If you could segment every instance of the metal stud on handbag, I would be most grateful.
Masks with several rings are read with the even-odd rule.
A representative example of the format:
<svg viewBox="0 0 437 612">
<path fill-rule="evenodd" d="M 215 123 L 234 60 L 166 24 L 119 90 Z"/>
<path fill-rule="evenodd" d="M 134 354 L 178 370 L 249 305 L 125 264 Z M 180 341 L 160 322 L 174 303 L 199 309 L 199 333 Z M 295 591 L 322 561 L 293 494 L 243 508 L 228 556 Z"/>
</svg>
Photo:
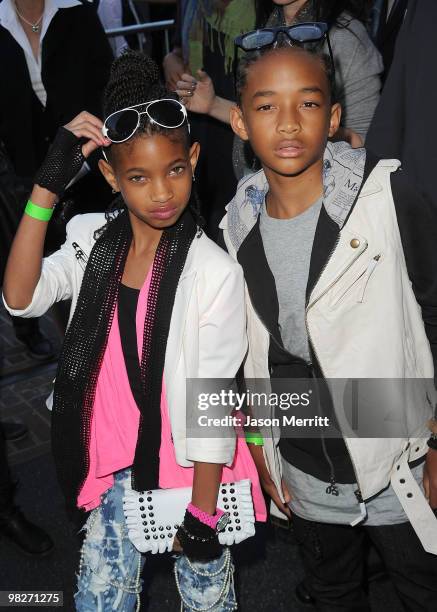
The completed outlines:
<svg viewBox="0 0 437 612">
<path fill-rule="evenodd" d="M 139 552 L 161 553 L 172 550 L 175 535 L 184 517 L 186 508 L 191 500 L 192 487 L 185 488 L 161 489 L 139 492 L 132 490 L 127 490 L 123 499 L 123 508 L 127 526 L 129 538 Z M 222 483 L 220 486 L 217 505 L 229 514 L 230 520 L 223 532 L 219 533 L 219 540 L 222 545 L 230 545 L 238 543 L 255 534 L 255 518 L 251 490 L 251 481 L 247 479 L 231 483 Z"/>
</svg>

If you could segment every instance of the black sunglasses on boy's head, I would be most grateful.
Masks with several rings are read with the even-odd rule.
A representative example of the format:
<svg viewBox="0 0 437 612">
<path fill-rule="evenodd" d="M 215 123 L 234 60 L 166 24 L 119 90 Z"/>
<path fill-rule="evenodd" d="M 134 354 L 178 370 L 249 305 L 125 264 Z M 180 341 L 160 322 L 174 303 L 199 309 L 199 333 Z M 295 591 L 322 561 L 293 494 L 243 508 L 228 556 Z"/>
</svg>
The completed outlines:
<svg viewBox="0 0 437 612">
<path fill-rule="evenodd" d="M 334 61 L 329 37 L 328 24 L 323 22 L 305 22 L 287 26 L 281 26 L 269 28 L 262 28 L 242 34 L 236 37 L 234 41 L 235 45 L 234 68 L 234 83 L 236 83 L 236 76 L 238 59 L 237 56 L 237 49 L 239 48 L 246 52 L 255 51 L 270 47 L 275 47 L 280 39 L 288 39 L 289 44 L 299 46 L 306 48 L 315 48 L 319 44 L 326 39 L 332 66 L 332 70 L 334 70 Z"/>
</svg>

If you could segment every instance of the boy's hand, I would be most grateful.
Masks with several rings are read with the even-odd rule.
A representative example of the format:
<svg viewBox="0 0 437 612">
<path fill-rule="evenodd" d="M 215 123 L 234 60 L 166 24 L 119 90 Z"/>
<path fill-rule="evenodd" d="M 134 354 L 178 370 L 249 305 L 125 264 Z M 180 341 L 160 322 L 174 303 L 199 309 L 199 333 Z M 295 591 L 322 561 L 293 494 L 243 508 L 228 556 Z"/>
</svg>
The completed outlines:
<svg viewBox="0 0 437 612">
<path fill-rule="evenodd" d="M 432 509 L 437 509 L 437 451 L 433 449 L 429 449 L 426 458 L 423 475 L 423 482 L 425 491 L 425 495 Z"/>
<path fill-rule="evenodd" d="M 285 514 L 289 518 L 291 518 L 291 512 L 287 504 L 291 501 L 291 496 L 283 480 L 281 481 L 282 492 L 285 502 L 283 503 L 276 487 L 268 471 L 265 461 L 262 446 L 250 444 L 248 446 L 257 469 L 261 485 L 263 489 L 271 498 L 280 511 Z"/>
<path fill-rule="evenodd" d="M 286 515 L 288 519 L 291 519 L 291 512 L 288 504 L 291 500 L 291 496 L 285 484 L 284 480 L 281 480 L 282 493 L 286 503 L 282 503 L 282 502 L 277 489 L 271 477 L 269 481 L 265 481 L 261 479 L 261 483 L 264 490 L 270 497 L 281 512 Z"/>
</svg>

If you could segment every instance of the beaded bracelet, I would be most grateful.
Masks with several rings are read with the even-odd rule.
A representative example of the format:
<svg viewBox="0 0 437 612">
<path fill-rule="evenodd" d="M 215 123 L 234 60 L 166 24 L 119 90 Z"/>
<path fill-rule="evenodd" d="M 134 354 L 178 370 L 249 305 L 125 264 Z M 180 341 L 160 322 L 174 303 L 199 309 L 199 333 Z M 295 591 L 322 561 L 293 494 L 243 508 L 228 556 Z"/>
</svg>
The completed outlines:
<svg viewBox="0 0 437 612">
<path fill-rule="evenodd" d="M 195 541 L 205 543 L 205 542 L 209 542 L 215 539 L 217 535 L 218 534 L 214 533 L 210 536 L 205 538 L 198 536 L 189 532 L 187 528 L 184 524 L 185 523 L 181 523 L 180 527 L 179 527 L 189 539 Z"/>
<path fill-rule="evenodd" d="M 220 519 L 225 513 L 222 509 L 216 508 L 215 514 L 211 515 L 203 511 L 194 505 L 190 502 L 187 508 L 187 511 L 201 522 L 211 528 L 215 530 L 218 523 Z"/>
<path fill-rule="evenodd" d="M 24 212 L 29 216 L 38 220 L 48 222 L 51 218 L 53 214 L 53 208 L 46 208 L 35 204 L 30 200 L 28 200 Z"/>
</svg>

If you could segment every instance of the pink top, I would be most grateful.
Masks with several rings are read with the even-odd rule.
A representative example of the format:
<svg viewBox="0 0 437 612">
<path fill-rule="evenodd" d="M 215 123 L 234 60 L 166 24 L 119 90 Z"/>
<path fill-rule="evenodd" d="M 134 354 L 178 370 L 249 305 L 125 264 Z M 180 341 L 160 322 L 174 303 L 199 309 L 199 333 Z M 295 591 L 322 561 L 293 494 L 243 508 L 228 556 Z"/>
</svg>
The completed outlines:
<svg viewBox="0 0 437 612">
<path fill-rule="evenodd" d="M 133 464 L 137 439 L 140 413 L 131 391 L 123 354 L 118 323 L 118 313 L 116 308 L 97 384 L 91 424 L 89 451 L 90 466 L 87 477 L 78 497 L 77 505 L 88 511 L 100 505 L 101 495 L 113 485 L 113 473 Z M 177 464 L 171 436 L 171 428 L 163 378 L 161 400 L 161 437 L 159 479 L 159 488 L 174 488 L 192 486 L 194 471 L 193 467 L 183 467 Z M 238 436 L 233 466 L 223 468 L 222 482 L 231 482 L 250 477 L 256 518 L 262 521 L 266 521 L 266 509 L 256 469 L 244 438 Z M 136 323 L 139 360 L 142 353 L 143 329 L 147 306 L 147 300 L 151 277 L 151 268 L 140 292 L 137 306 Z"/>
</svg>

